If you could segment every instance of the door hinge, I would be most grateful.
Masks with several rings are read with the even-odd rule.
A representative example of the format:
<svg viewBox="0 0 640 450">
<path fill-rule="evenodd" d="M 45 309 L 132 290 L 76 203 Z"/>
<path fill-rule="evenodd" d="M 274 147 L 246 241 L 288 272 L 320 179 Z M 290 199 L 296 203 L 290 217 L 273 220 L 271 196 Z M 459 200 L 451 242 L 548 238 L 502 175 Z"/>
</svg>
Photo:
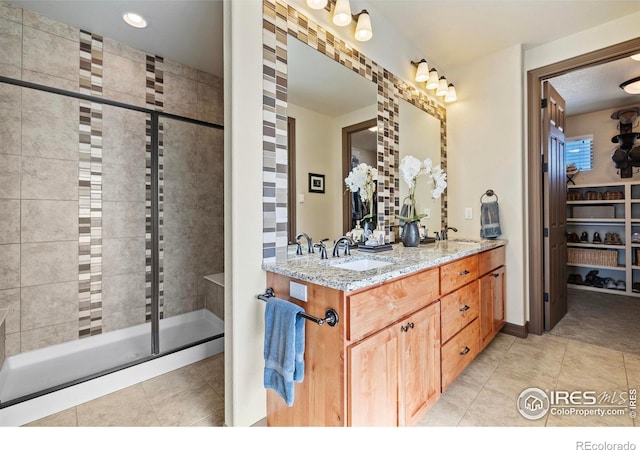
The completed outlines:
<svg viewBox="0 0 640 450">
<path fill-rule="evenodd" d="M 541 108 L 543 109 L 547 107 L 548 105 L 548 100 L 545 98 L 541 100 Z"/>
<path fill-rule="evenodd" d="M 545 292 L 543 295 L 543 298 L 544 302 L 549 302 L 549 294 Z"/>
<path fill-rule="evenodd" d="M 548 171 L 548 167 L 549 169 L 548 163 L 544 162 L 542 164 L 542 171 L 543 173 L 547 173 Z"/>
<path fill-rule="evenodd" d="M 543 228 L 543 237 L 547 237 L 549 236 L 549 232 L 548 228 Z"/>
</svg>

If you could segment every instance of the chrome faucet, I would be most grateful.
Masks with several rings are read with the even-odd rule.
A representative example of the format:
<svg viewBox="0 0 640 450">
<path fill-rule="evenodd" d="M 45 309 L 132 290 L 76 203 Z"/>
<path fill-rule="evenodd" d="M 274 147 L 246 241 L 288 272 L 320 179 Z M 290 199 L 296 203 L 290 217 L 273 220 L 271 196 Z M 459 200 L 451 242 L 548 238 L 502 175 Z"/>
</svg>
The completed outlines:
<svg viewBox="0 0 640 450">
<path fill-rule="evenodd" d="M 330 239 L 326 238 L 321 240 L 318 243 L 314 244 L 314 247 L 318 247 L 319 249 L 320 255 L 320 259 L 328 259 L 327 255 L 326 246 L 324 243 Z"/>
<path fill-rule="evenodd" d="M 344 242 L 345 249 L 344 251 L 344 255 L 349 257 L 350 253 L 350 245 L 354 245 L 354 241 L 349 237 L 347 236 L 343 236 L 341 237 L 335 241 L 332 256 L 335 257 L 339 257 L 339 247 L 342 242 Z"/>
<path fill-rule="evenodd" d="M 310 237 L 305 233 L 299 233 L 296 237 L 296 241 L 297 245 L 296 254 L 298 255 L 302 255 L 302 251 L 300 239 L 303 237 L 306 239 L 308 252 L 309 254 L 314 253 L 313 244 L 312 238 Z"/>
<path fill-rule="evenodd" d="M 448 231 L 450 230 L 454 232 L 458 232 L 458 229 L 454 227 L 446 227 L 445 229 L 440 232 L 439 240 L 447 240 L 448 238 Z"/>
</svg>

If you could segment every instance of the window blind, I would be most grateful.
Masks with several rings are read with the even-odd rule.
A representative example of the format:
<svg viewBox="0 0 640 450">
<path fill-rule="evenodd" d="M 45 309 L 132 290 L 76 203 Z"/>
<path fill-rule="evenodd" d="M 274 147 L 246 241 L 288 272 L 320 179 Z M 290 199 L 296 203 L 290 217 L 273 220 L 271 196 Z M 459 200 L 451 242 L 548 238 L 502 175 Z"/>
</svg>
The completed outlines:
<svg viewBox="0 0 640 450">
<path fill-rule="evenodd" d="M 571 138 L 567 138 L 565 145 L 565 163 L 568 165 L 572 163 L 576 165 L 574 166 L 581 171 L 587 171 L 592 170 L 593 164 L 593 139 L 590 135 L 589 137 Z"/>
</svg>

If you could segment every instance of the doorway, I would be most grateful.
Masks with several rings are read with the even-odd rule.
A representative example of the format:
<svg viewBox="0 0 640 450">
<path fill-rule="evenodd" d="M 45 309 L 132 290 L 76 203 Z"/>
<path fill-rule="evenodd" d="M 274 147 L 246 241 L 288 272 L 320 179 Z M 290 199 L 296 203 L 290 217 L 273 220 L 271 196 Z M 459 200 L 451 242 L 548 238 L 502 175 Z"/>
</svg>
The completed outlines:
<svg viewBox="0 0 640 450">
<path fill-rule="evenodd" d="M 598 65 L 633 55 L 640 51 L 640 38 L 637 38 L 534 70 L 527 72 L 528 156 L 527 162 L 529 175 L 528 184 L 529 199 L 528 206 L 528 223 L 529 229 L 527 246 L 529 255 L 529 315 L 528 332 L 540 335 L 544 332 L 545 318 L 544 314 L 545 306 L 545 268 L 548 264 L 544 251 L 545 238 L 544 233 L 544 213 L 546 205 L 544 199 L 544 179 L 543 162 L 541 157 L 542 141 L 542 109 L 540 105 L 543 83 L 552 78 L 575 70 Z"/>
</svg>

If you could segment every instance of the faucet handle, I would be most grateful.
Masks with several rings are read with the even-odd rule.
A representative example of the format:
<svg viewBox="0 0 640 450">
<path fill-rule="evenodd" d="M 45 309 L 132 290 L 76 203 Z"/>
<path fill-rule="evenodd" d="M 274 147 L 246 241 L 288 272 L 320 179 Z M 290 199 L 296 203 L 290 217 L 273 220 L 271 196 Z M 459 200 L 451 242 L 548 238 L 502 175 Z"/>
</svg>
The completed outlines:
<svg viewBox="0 0 640 450">
<path fill-rule="evenodd" d="M 328 240 L 330 239 L 326 238 L 321 240 L 318 243 L 314 244 L 314 247 L 318 247 L 320 251 L 320 259 L 328 259 L 327 255 L 325 242 L 330 241 Z"/>
</svg>

